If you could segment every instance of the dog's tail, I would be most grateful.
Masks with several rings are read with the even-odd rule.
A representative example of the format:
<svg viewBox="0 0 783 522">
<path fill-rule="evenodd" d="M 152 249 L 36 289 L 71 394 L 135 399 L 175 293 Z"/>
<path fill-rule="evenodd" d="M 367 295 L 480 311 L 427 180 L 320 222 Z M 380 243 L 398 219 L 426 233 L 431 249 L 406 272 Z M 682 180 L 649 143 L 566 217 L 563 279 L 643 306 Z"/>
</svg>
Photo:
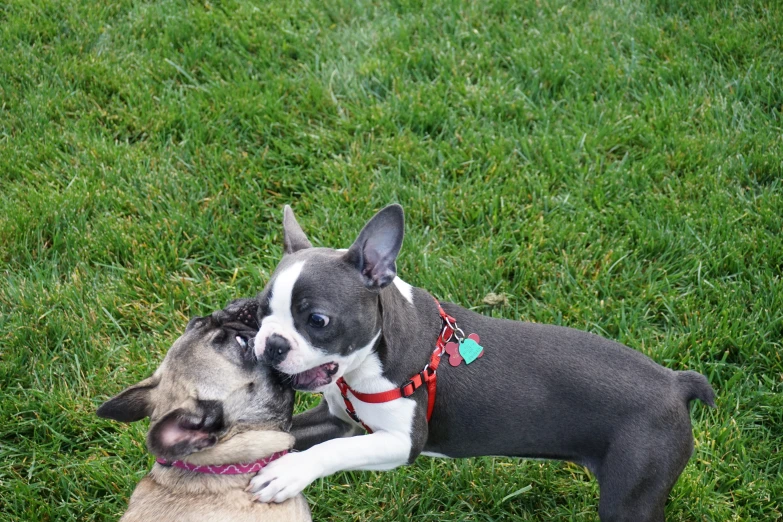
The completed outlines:
<svg viewBox="0 0 783 522">
<path fill-rule="evenodd" d="M 686 399 L 689 402 L 695 399 L 698 399 L 712 408 L 716 407 L 715 402 L 715 392 L 705 376 L 694 371 L 679 371 L 677 374 L 678 383 L 683 391 Z"/>
</svg>

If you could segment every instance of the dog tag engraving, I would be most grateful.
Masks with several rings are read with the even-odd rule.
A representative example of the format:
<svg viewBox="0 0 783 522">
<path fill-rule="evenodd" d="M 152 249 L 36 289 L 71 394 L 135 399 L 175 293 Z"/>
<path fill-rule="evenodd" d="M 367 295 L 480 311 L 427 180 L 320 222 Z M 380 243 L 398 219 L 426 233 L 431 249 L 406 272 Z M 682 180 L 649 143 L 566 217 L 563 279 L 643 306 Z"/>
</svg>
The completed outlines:
<svg viewBox="0 0 783 522">
<path fill-rule="evenodd" d="M 459 351 L 460 356 L 464 359 L 466 364 L 470 364 L 482 355 L 483 355 L 483 348 L 479 343 L 479 335 L 472 333 L 467 338 L 460 340 Z"/>
</svg>

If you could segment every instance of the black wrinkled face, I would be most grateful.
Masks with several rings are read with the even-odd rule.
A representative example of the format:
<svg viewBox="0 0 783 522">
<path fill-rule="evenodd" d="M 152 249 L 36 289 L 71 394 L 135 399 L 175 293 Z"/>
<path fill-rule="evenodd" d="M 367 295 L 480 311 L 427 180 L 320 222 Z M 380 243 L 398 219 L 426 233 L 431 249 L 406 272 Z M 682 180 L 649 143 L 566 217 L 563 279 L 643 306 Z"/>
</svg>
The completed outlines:
<svg viewBox="0 0 783 522">
<path fill-rule="evenodd" d="M 157 456 L 170 460 L 175 460 L 214 445 L 226 436 L 251 429 L 289 430 L 292 415 L 294 392 L 278 372 L 259 361 L 254 353 L 253 344 L 257 330 L 256 301 L 248 299 L 234 302 L 225 309 L 208 316 L 195 318 L 188 323 L 185 333 L 171 347 L 163 362 L 152 377 L 130 388 L 100 407 L 98 415 L 129 422 L 148 416 L 151 420 L 147 438 L 148 449 Z"/>
<path fill-rule="evenodd" d="M 211 349 L 216 355 L 229 361 L 244 370 L 252 371 L 257 369 L 258 361 L 253 352 L 253 341 L 258 330 L 238 320 L 221 320 L 220 311 L 209 316 L 197 317 L 190 320 L 182 337 L 178 341 L 185 340 L 185 346 L 175 351 L 173 346 L 170 352 L 170 357 L 182 358 L 185 364 L 192 365 L 196 362 L 201 362 L 201 357 L 210 357 L 209 353 L 198 352 L 205 349 L 203 343 L 208 343 Z"/>
</svg>

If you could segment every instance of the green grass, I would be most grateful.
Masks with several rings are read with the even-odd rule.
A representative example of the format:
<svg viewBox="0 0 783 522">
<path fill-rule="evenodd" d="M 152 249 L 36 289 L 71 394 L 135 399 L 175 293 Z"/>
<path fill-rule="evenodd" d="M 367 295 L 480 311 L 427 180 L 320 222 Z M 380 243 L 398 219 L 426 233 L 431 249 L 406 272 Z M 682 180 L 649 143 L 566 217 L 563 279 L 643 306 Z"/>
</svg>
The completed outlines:
<svg viewBox="0 0 783 522">
<path fill-rule="evenodd" d="M 718 410 L 692 407 L 697 450 L 671 495 L 666 518 L 673 521 L 780 520 L 783 516 L 783 138 L 783 3 L 766 1 L 652 0 L 329 1 L 100 2 L 11 0 L 0 5 L 0 475 L 0 520 L 112 520 L 124 510 L 130 492 L 152 463 L 143 446 L 144 424 L 125 426 L 98 419 L 93 412 L 101 401 L 152 372 L 191 315 L 203 314 L 261 289 L 281 254 L 281 208 L 291 202 L 314 243 L 348 246 L 366 218 L 391 201 L 403 204 L 408 217 L 399 273 L 413 285 L 494 316 L 568 325 L 619 340 L 673 369 L 694 369 L 707 375 L 718 392 Z M 500 459 L 440 461 L 424 458 L 407 468 L 385 473 L 343 473 L 317 482 L 306 490 L 317 520 L 596 520 L 597 485 L 578 465 Z M 488 292 L 506 293 L 510 303 L 492 308 L 481 301 Z"/>
</svg>

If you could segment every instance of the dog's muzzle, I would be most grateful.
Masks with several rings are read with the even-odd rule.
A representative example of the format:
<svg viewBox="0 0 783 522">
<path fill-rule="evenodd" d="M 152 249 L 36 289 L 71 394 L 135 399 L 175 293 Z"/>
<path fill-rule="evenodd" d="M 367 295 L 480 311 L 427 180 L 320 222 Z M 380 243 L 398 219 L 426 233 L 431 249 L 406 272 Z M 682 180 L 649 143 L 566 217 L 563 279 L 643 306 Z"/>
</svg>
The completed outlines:
<svg viewBox="0 0 783 522">
<path fill-rule="evenodd" d="M 264 362 L 272 366 L 276 366 L 283 362 L 291 348 L 290 342 L 283 337 L 277 334 L 273 334 L 267 338 L 263 356 Z"/>
</svg>

